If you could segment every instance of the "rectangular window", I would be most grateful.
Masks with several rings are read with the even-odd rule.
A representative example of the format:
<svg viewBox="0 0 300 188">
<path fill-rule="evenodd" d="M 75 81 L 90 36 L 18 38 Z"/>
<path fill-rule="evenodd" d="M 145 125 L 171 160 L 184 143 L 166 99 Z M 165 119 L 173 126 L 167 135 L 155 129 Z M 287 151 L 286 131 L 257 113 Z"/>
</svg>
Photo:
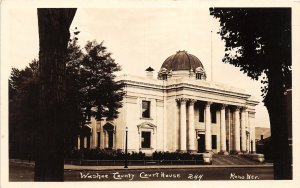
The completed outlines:
<svg viewBox="0 0 300 188">
<path fill-rule="evenodd" d="M 199 107 L 199 122 L 204 122 L 204 109 L 201 105 L 201 107 Z"/>
<path fill-rule="evenodd" d="M 142 101 L 142 117 L 145 118 L 150 118 L 150 101 Z"/>
<path fill-rule="evenodd" d="M 151 132 L 142 131 L 141 138 L 141 147 L 144 148 L 150 148 L 151 144 Z"/>
<path fill-rule="evenodd" d="M 212 135 L 212 149 L 217 149 L 217 135 Z"/>
<path fill-rule="evenodd" d="M 216 109 L 215 108 L 211 108 L 211 123 L 216 123 Z"/>
</svg>

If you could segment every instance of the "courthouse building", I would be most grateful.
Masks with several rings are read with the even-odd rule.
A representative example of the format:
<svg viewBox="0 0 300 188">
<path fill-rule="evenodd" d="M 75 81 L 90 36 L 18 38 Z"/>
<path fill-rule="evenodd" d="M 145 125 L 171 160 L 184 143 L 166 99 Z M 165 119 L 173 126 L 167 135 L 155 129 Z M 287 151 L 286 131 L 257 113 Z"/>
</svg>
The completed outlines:
<svg viewBox="0 0 300 188">
<path fill-rule="evenodd" d="M 158 73 L 158 77 L 153 76 L 153 70 L 151 67 L 147 68 L 145 77 L 125 75 L 118 77 L 117 80 L 125 84 L 124 90 L 126 93 L 123 100 L 123 107 L 119 109 L 119 117 L 113 121 L 97 121 L 93 119 L 88 127 L 89 135 L 79 137 L 78 142 L 78 147 L 97 148 L 120 151 L 124 151 L 126 130 L 128 131 L 128 151 L 140 152 L 150 154 L 155 151 L 182 152 L 200 152 L 227 153 L 246 153 L 251 151 L 255 152 L 255 107 L 258 103 L 248 94 L 244 90 L 223 84 L 206 80 L 207 74 L 200 60 L 195 56 L 185 51 L 178 51 L 177 53 L 167 58 L 162 64 L 161 68 Z M 229 76 L 224 73 L 224 79 L 236 79 Z"/>
</svg>

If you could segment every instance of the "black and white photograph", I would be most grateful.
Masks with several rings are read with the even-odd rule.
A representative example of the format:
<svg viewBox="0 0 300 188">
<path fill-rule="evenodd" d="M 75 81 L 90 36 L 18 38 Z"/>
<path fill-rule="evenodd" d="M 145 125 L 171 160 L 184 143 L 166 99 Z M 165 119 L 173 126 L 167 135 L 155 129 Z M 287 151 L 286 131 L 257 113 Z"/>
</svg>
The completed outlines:
<svg viewBox="0 0 300 188">
<path fill-rule="evenodd" d="M 265 1 L 255 4 L 232 3 L 225 1 L 151 1 L 128 0 L 107 2 L 101 1 L 74 2 L 62 1 L 11 1 L 3 0 L 1 6 L 1 188 L 14 187 L 27 182 L 26 186 L 39 187 L 38 182 L 51 182 L 58 186 L 105 186 L 109 187 L 130 186 L 143 187 L 164 186 L 187 186 L 230 187 L 251 186 L 278 187 L 297 187 L 299 168 L 297 157 L 299 139 L 297 126 L 299 109 L 297 85 L 298 80 L 299 44 L 299 5 L 298 1 Z"/>
</svg>

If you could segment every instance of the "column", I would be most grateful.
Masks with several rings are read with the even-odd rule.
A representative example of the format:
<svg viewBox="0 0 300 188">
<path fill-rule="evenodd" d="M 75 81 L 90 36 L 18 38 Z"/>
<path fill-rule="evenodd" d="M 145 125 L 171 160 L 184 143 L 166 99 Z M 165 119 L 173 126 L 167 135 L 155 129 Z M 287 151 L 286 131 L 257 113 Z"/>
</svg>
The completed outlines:
<svg viewBox="0 0 300 188">
<path fill-rule="evenodd" d="M 221 111 L 220 115 L 221 113 L 220 124 L 220 132 L 221 148 L 221 152 L 219 153 L 225 154 L 229 154 L 227 153 L 226 142 L 226 124 L 225 113 L 225 109 L 227 105 L 223 104 L 221 107 Z"/>
<path fill-rule="evenodd" d="M 207 102 L 205 108 L 205 149 L 207 152 L 211 152 L 212 151 L 211 136 L 211 116 L 210 107 L 212 103 L 211 102 Z"/>
<path fill-rule="evenodd" d="M 227 148 L 229 152 L 231 151 L 232 147 L 232 138 L 231 140 L 232 133 L 230 133 L 234 130 L 231 129 L 232 120 L 231 122 L 231 113 L 230 108 L 228 108 L 226 109 L 227 117 L 227 129 L 228 135 L 227 133 L 228 141 L 228 148 Z"/>
<path fill-rule="evenodd" d="M 249 124 L 250 126 L 249 122 L 249 118 L 248 115 L 249 117 L 248 110 L 246 110 L 246 115 L 245 119 L 246 123 L 246 150 L 248 154 L 250 150 L 250 129 Z"/>
<path fill-rule="evenodd" d="M 196 135 L 195 132 L 194 115 L 194 104 L 196 100 L 190 99 L 189 102 L 188 112 L 189 116 L 188 131 L 188 150 L 192 152 L 196 152 L 195 143 L 195 139 Z"/>
<path fill-rule="evenodd" d="M 100 148 L 103 149 L 105 148 L 105 135 L 104 130 L 102 125 L 100 123 Z"/>
<path fill-rule="evenodd" d="M 180 101 L 180 151 L 185 152 L 186 150 L 186 129 L 187 131 L 186 126 L 187 128 L 186 123 L 186 105 L 187 99 L 183 98 L 182 98 L 178 101 Z"/>
<path fill-rule="evenodd" d="M 88 138 L 89 142 L 89 148 L 91 149 L 93 146 L 93 131 L 90 135 L 89 140 Z"/>
<path fill-rule="evenodd" d="M 93 139 L 93 144 L 94 148 L 97 148 L 97 122 L 95 119 L 93 128 L 92 132 L 93 134 L 93 138 L 92 141 Z"/>
<path fill-rule="evenodd" d="M 84 136 L 84 148 L 87 148 L 87 136 Z"/>
<path fill-rule="evenodd" d="M 251 150 L 251 140 L 252 142 L 252 147 L 253 151 L 251 152 L 256 153 L 256 149 L 255 134 L 255 121 L 254 123 L 255 114 L 253 112 L 249 112 L 249 117 L 248 115 L 249 119 L 250 135 L 250 152 Z"/>
<path fill-rule="evenodd" d="M 113 149 L 117 150 L 115 149 L 117 149 L 116 144 L 116 136 L 117 138 L 116 133 L 116 127 L 114 127 L 113 134 Z"/>
<path fill-rule="evenodd" d="M 173 119 L 174 117 L 173 136 L 172 140 L 173 146 L 173 150 L 174 152 L 178 150 L 179 148 L 179 142 L 178 142 L 180 137 L 179 136 L 179 129 L 180 119 L 179 121 L 180 115 L 179 117 L 180 111 L 179 107 L 180 103 L 179 100 L 176 99 L 176 103 L 175 101 L 174 106 L 172 106 L 174 109 L 173 113 L 174 113 Z"/>
<path fill-rule="evenodd" d="M 253 134 L 253 153 L 256 153 L 256 147 L 255 132 L 255 114 L 253 114 L 252 124 Z"/>
<path fill-rule="evenodd" d="M 249 153 L 250 149 L 250 143 L 249 134 L 246 134 L 246 153 Z"/>
<path fill-rule="evenodd" d="M 97 148 L 97 130 L 96 125 L 94 131 L 93 129 L 94 137 L 93 138 L 94 148 Z"/>
<path fill-rule="evenodd" d="M 104 136 L 103 140 L 104 138 L 104 149 L 108 147 L 108 134 L 106 130 L 103 131 Z"/>
<path fill-rule="evenodd" d="M 81 149 L 80 146 L 80 135 L 78 135 L 77 138 L 77 148 L 78 150 Z"/>
<path fill-rule="evenodd" d="M 242 108 L 241 117 L 241 149 L 243 153 L 246 153 L 246 107 L 244 107 Z"/>
<path fill-rule="evenodd" d="M 235 114 L 235 132 L 234 137 L 235 145 L 234 149 L 236 153 L 240 153 L 240 107 L 236 107 L 234 114 Z"/>
</svg>

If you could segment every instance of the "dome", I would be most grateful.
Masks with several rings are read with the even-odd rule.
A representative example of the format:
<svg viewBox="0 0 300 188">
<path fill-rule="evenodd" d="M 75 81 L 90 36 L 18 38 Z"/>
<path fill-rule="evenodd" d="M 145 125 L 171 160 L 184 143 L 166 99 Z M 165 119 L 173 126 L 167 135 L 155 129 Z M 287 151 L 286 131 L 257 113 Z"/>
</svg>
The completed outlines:
<svg viewBox="0 0 300 188">
<path fill-rule="evenodd" d="M 163 63 L 159 72 L 158 73 L 158 79 L 165 80 L 169 78 L 173 78 L 184 77 L 194 78 L 198 80 L 206 80 L 206 73 L 204 68 L 200 60 L 195 56 L 191 54 L 187 53 L 187 51 L 177 51 L 177 53 L 167 58 Z"/>
<path fill-rule="evenodd" d="M 204 69 L 204 68 L 200 60 L 195 56 L 191 54 L 187 53 L 187 51 L 177 51 L 177 53 L 167 58 L 163 63 L 161 67 L 161 69 L 165 68 L 166 69 L 169 71 L 175 71 L 186 70 L 195 72 L 198 67 L 200 67 L 203 71 Z"/>
</svg>

